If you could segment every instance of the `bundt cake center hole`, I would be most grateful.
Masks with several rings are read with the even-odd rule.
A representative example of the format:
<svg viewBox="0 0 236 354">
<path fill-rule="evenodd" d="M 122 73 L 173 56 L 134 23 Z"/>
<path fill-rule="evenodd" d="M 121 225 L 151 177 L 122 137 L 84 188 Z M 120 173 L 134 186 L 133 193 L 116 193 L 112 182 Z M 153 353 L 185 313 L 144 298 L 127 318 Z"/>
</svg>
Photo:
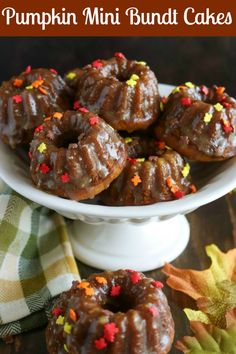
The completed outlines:
<svg viewBox="0 0 236 354">
<path fill-rule="evenodd" d="M 110 311 L 114 313 L 120 312 L 125 313 L 129 310 L 134 308 L 135 306 L 135 302 L 131 297 L 125 296 L 119 295 L 121 296 L 113 297 L 109 297 L 103 307 L 105 309 Z"/>
<path fill-rule="evenodd" d="M 65 132 L 57 137 L 55 144 L 57 148 L 68 148 L 70 144 L 77 144 L 78 142 L 78 134 L 79 133 L 70 131 L 71 132 Z"/>
</svg>

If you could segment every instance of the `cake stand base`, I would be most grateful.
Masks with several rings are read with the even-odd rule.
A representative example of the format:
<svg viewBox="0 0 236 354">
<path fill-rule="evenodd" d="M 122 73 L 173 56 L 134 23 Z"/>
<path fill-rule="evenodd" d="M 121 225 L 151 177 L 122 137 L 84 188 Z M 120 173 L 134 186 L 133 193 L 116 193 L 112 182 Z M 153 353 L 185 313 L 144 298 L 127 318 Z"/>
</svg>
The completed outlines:
<svg viewBox="0 0 236 354">
<path fill-rule="evenodd" d="M 90 266 L 104 270 L 115 270 L 124 268 L 133 269 L 139 271 L 146 271 L 158 268 L 178 257 L 184 250 L 189 240 L 190 232 L 189 225 L 187 220 L 183 215 L 178 215 L 165 221 L 154 221 L 150 219 L 146 222 L 134 223 L 130 222 L 118 223 L 105 223 L 97 225 L 87 224 L 80 221 L 74 221 L 72 225 L 71 238 L 72 248 L 77 259 Z"/>
</svg>

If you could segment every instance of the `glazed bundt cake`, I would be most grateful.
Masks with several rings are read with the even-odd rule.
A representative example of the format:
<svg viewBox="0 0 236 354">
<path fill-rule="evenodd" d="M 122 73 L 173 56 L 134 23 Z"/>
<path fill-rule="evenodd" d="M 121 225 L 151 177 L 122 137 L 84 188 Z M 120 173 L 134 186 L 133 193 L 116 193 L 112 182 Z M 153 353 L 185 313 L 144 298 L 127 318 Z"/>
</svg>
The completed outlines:
<svg viewBox="0 0 236 354">
<path fill-rule="evenodd" d="M 76 99 L 74 104 L 74 108 L 84 106 L 94 113 L 98 114 L 115 129 L 131 132 L 136 130 L 145 129 L 153 123 L 157 119 L 160 109 L 160 97 L 158 89 L 158 83 L 155 75 L 145 63 L 126 59 L 121 53 L 116 53 L 114 57 L 108 60 L 96 60 L 91 64 L 86 66 L 82 69 L 75 69 L 66 74 L 66 81 L 71 88 L 76 89 Z"/>
<path fill-rule="evenodd" d="M 174 335 L 174 324 L 166 298 L 162 290 L 162 283 L 146 277 L 142 274 L 131 270 L 121 270 L 113 272 L 107 272 L 91 275 L 87 280 L 80 283 L 75 281 L 71 290 L 62 294 L 52 310 L 52 317 L 46 331 L 46 339 L 49 354 L 70 353 L 76 353 L 91 354 L 95 353 L 132 354 L 167 354 L 170 350 Z"/>
<path fill-rule="evenodd" d="M 122 139 L 107 123 L 97 116 L 89 112 L 85 108 L 77 111 L 67 111 L 64 113 L 56 112 L 50 117 L 45 119 L 43 124 L 36 128 L 34 137 L 31 145 L 29 154 L 31 159 L 30 173 L 33 181 L 37 187 L 62 197 L 77 200 L 92 198 L 97 194 L 106 189 L 109 185 L 121 172 L 126 162 L 127 155 L 125 144 Z"/>
<path fill-rule="evenodd" d="M 61 111 L 69 108 L 69 91 L 64 81 L 57 73 L 54 69 L 32 69 L 28 66 L 25 71 L 19 75 L 12 77 L 9 81 L 3 82 L 0 88 L 0 135 L 2 140 L 13 148 L 20 144 L 29 144 L 32 139 L 34 130 L 38 125 L 42 123 L 43 119 L 51 114 L 55 111 Z"/>
<path fill-rule="evenodd" d="M 181 154 L 192 160 L 201 161 L 208 161 L 223 160 L 236 155 L 236 100 L 227 94 L 224 87 L 213 86 L 209 88 L 205 86 L 194 86 L 190 81 L 183 85 L 176 87 L 169 97 L 162 116 L 158 121 L 155 130 L 157 138 L 163 140 L 171 147 Z"/>
<path fill-rule="evenodd" d="M 123 171 L 117 179 L 113 181 L 109 188 L 102 193 L 101 199 L 105 204 L 113 206 L 140 205 L 145 205 L 163 201 L 167 201 L 181 198 L 187 194 L 196 191 L 196 187 L 191 183 L 190 170 L 190 165 L 176 152 L 166 146 L 164 142 L 158 141 L 154 139 L 137 137 L 133 138 L 125 138 L 128 148 L 128 160 Z"/>
</svg>

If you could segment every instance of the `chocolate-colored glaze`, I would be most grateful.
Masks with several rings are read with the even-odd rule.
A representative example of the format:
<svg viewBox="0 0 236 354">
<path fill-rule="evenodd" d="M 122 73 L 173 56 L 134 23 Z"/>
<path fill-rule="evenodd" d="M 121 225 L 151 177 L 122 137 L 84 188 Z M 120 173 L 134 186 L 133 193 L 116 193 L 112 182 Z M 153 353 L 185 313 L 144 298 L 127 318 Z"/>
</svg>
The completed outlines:
<svg viewBox="0 0 236 354">
<path fill-rule="evenodd" d="M 43 119 L 55 111 L 61 111 L 69 108 L 69 89 L 62 78 L 55 73 L 47 69 L 40 68 L 38 69 L 34 69 L 27 73 L 24 72 L 17 76 L 12 77 L 9 81 L 3 82 L 0 88 L 0 135 L 2 140 L 13 148 L 20 144 L 29 144 L 32 139 L 34 130 L 38 125 L 42 123 Z M 32 87 L 31 84 L 37 80 L 43 80 L 43 83 L 38 87 Z M 22 80 L 22 84 L 18 87 L 14 86 L 15 79 Z M 22 102 L 16 103 L 13 98 L 15 96 L 20 96 Z"/>
<path fill-rule="evenodd" d="M 171 147 L 181 154 L 192 160 L 201 161 L 209 161 L 222 160 L 236 155 L 236 100 L 224 92 L 219 94 L 217 86 L 213 86 L 204 90 L 202 86 L 196 86 L 189 88 L 184 85 L 179 87 L 179 92 L 172 93 L 169 97 L 163 115 L 158 121 L 155 130 L 156 136 L 160 139 L 164 140 Z M 181 103 L 181 99 L 190 98 L 191 104 L 187 107 Z M 206 113 L 212 114 L 212 118 L 208 124 L 203 120 Z M 232 132 L 225 131 L 223 124 L 224 121 L 232 127 Z M 214 106 L 217 103 L 223 104 L 223 110 L 217 111 Z M 210 91 L 206 95 L 204 91 Z"/>
<path fill-rule="evenodd" d="M 44 122 L 40 131 L 35 133 L 30 150 L 32 157 L 30 170 L 32 179 L 38 188 L 43 189 L 59 196 L 76 200 L 91 198 L 108 187 L 111 182 L 120 174 L 126 162 L 127 153 L 125 145 L 122 138 L 105 122 L 100 118 L 89 112 L 85 113 L 72 111 L 66 111 L 60 119 L 54 117 Z M 40 166 L 44 163 L 50 170 L 43 174 Z M 38 149 L 42 142 L 47 148 L 41 153 Z M 66 174 L 66 181 L 61 178 Z M 94 125 L 93 119 L 97 120 Z"/>
<path fill-rule="evenodd" d="M 171 177 L 176 187 L 185 195 L 191 192 L 191 178 L 189 174 L 185 179 L 182 173 L 185 165 L 185 161 L 177 152 L 164 148 L 161 150 L 156 144 L 155 139 L 135 137 L 128 145 L 128 154 L 129 158 L 123 171 L 117 179 L 113 181 L 109 188 L 102 193 L 101 199 L 105 204 L 113 206 L 136 205 L 147 205 L 162 201 L 167 201 L 177 199 L 167 184 L 167 178 Z M 135 175 L 139 176 L 142 181 L 135 186 L 132 180 Z M 144 161 L 139 161 L 138 158 L 145 159 Z"/>
<path fill-rule="evenodd" d="M 100 60 L 101 67 L 94 67 L 93 64 L 85 66 L 82 71 L 79 69 L 72 70 L 77 76 L 72 80 L 66 80 L 72 88 L 77 87 L 76 99 L 81 105 L 98 114 L 114 128 L 118 130 L 124 130 L 130 132 L 141 129 L 145 129 L 153 123 L 158 118 L 160 103 L 160 97 L 158 89 L 158 83 L 154 73 L 149 67 L 138 62 L 116 57 L 107 60 Z M 127 82 L 133 74 L 137 75 L 139 79 L 134 87 L 129 86 Z"/>
<path fill-rule="evenodd" d="M 140 278 L 136 284 L 131 281 L 132 275 L 131 271 L 120 270 L 113 272 L 106 272 L 92 275 L 87 279 L 88 285 L 95 291 L 91 297 L 87 295 L 85 289 L 77 288 L 78 284 L 76 281 L 71 290 L 62 294 L 53 309 L 60 309 L 61 314 L 64 318 L 64 323 L 71 325 L 71 334 L 65 333 L 63 324 L 56 324 L 57 315 L 53 315 L 46 330 L 46 339 L 48 351 L 51 354 L 65 353 L 64 348 L 64 344 L 70 354 L 91 354 L 95 353 L 114 354 L 167 354 L 170 350 L 173 341 L 174 333 L 174 325 L 170 310 L 165 296 L 162 290 L 153 285 L 153 279 L 145 277 L 143 274 L 135 272 Z M 114 323 L 118 329 L 113 342 L 108 342 L 106 348 L 98 350 L 95 345 L 96 341 L 103 336 L 104 330 L 104 325 L 108 323 Z M 120 286 L 120 295 L 111 297 L 111 289 L 115 286 Z M 76 312 L 76 321 L 71 320 L 70 309 Z M 102 277 L 106 280 L 106 284 L 101 284 L 97 281 L 96 277 Z M 155 311 L 153 314 L 150 309 Z"/>
</svg>

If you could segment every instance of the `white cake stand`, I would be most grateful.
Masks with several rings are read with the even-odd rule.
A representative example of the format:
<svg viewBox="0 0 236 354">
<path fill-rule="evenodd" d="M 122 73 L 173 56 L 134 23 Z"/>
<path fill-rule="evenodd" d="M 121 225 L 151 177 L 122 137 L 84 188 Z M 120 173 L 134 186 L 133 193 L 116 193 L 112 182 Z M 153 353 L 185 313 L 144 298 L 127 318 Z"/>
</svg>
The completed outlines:
<svg viewBox="0 0 236 354">
<path fill-rule="evenodd" d="M 166 262 L 172 261 L 184 250 L 189 240 L 190 231 L 188 223 L 184 215 L 203 205 L 222 197 L 236 187 L 236 157 L 220 163 L 194 164 L 192 171 L 195 183 L 200 187 L 197 193 L 189 195 L 180 200 L 158 203 L 149 206 L 131 207 L 111 207 L 72 201 L 57 197 L 36 189 L 30 180 L 28 168 L 24 162 L 11 150 L 0 142 L 0 177 L 15 191 L 31 200 L 54 210 L 66 217 L 75 221 L 70 224 L 71 240 L 75 256 L 83 262 L 96 268 L 113 270 L 121 268 L 131 268 L 141 271 L 145 271 L 160 267 Z M 161 95 L 168 95 L 173 87 L 168 85 L 160 85 Z"/>
</svg>

